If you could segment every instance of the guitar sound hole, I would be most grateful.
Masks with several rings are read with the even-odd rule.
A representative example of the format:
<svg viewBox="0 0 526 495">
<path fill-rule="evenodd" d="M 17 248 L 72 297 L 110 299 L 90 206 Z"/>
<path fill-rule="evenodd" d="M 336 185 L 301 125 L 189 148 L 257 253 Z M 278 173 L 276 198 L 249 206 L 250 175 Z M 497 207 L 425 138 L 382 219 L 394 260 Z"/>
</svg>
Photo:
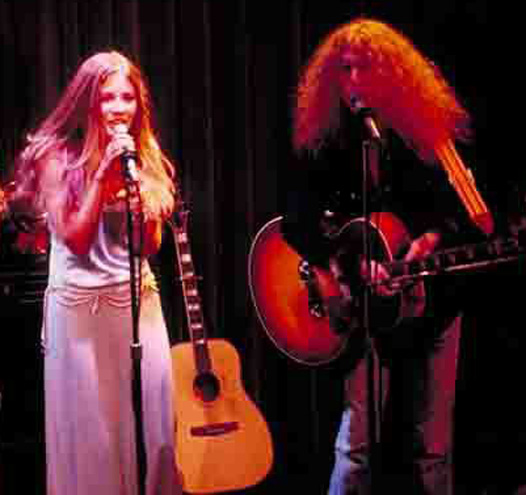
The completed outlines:
<svg viewBox="0 0 526 495">
<path fill-rule="evenodd" d="M 215 375 L 211 373 L 200 373 L 196 378 L 194 382 L 194 389 L 197 395 L 205 402 L 210 402 L 216 399 L 219 393 L 220 387 L 219 381 Z"/>
</svg>

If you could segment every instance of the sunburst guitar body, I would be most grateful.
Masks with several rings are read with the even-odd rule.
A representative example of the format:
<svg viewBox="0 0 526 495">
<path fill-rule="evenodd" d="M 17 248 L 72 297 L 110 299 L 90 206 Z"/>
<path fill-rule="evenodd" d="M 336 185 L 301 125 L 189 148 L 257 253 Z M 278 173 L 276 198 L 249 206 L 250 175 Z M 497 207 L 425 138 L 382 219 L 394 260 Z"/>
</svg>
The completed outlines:
<svg viewBox="0 0 526 495">
<path fill-rule="evenodd" d="M 284 239 L 281 233 L 282 217 L 276 217 L 265 224 L 254 237 L 249 255 L 248 268 L 251 296 L 263 329 L 278 349 L 294 360 L 306 365 L 317 365 L 331 362 L 340 356 L 348 344 L 350 331 L 360 327 L 363 321 L 362 313 L 364 304 L 365 284 L 356 277 L 354 286 L 350 288 L 355 300 L 346 332 L 336 328 L 330 310 L 341 297 L 341 291 L 331 272 L 308 264 Z M 400 219 L 390 212 L 373 212 L 369 218 L 356 218 L 346 222 L 329 236 L 336 245 L 345 245 L 349 254 L 355 253 L 356 261 L 363 255 L 364 235 L 369 238 L 372 259 L 380 261 L 387 269 L 390 275 L 388 282 L 398 282 L 402 288 L 390 297 L 374 295 L 374 289 L 368 298 L 370 331 L 377 336 L 394 331 L 404 319 L 417 317 L 423 314 L 426 302 L 424 278 L 437 275 L 484 269 L 495 264 L 514 262 L 524 256 L 524 227 L 523 223 L 509 238 L 494 238 L 487 241 L 437 251 L 424 259 L 407 262 L 400 259 L 411 241 L 409 233 Z"/>
</svg>

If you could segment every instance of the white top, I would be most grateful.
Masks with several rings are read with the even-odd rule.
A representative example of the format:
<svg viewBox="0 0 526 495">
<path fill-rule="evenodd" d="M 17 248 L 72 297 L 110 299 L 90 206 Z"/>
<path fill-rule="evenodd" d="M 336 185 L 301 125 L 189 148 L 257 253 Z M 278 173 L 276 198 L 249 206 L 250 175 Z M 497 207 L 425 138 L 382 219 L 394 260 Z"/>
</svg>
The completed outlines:
<svg viewBox="0 0 526 495">
<path fill-rule="evenodd" d="M 105 207 L 100 219 L 96 234 L 88 253 L 83 256 L 76 255 L 68 248 L 56 234 L 53 228 L 52 214 L 49 218 L 49 224 L 51 244 L 50 250 L 49 285 L 55 288 L 75 287 L 80 288 L 100 288 L 122 283 L 130 280 L 130 267 L 127 238 L 128 238 L 126 209 L 125 201 L 121 200 L 113 205 Z M 153 274 L 147 260 L 142 261 L 142 281 L 148 283 L 153 282 Z"/>
</svg>

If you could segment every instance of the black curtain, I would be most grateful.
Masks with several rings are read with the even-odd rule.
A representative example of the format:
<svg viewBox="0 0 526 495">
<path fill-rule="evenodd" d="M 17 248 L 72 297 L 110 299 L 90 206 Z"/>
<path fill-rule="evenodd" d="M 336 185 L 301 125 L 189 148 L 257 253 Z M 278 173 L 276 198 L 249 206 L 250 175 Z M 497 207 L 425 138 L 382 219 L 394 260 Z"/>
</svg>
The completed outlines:
<svg viewBox="0 0 526 495">
<path fill-rule="evenodd" d="M 0 0 L 1 49 L 0 178 L 3 183 L 11 179 L 13 157 L 27 133 L 52 106 L 82 59 L 98 51 L 114 47 L 140 63 L 150 84 L 161 141 L 169 155 L 178 162 L 184 199 L 191 213 L 189 226 L 194 263 L 202 280 L 200 288 L 210 336 L 230 340 L 240 352 L 244 385 L 267 419 L 274 438 L 275 464 L 267 480 L 245 492 L 265 494 L 276 488 L 302 487 L 302 494 L 324 494 L 332 461 L 332 445 L 342 400 L 341 369 L 337 366 L 309 367 L 295 363 L 278 351 L 264 333 L 251 301 L 246 268 L 251 243 L 260 227 L 276 216 L 287 184 L 294 176 L 290 143 L 292 99 L 299 69 L 322 37 L 339 24 L 359 14 L 371 14 L 399 27 L 442 68 L 475 118 L 479 140 L 469 164 L 484 173 L 488 149 L 487 118 L 487 0 L 426 2 L 411 0 L 392 2 L 376 0 L 318 2 L 306 0 L 283 2 L 253 2 L 246 0 Z M 173 344 L 187 338 L 180 289 L 176 278 L 173 245 L 167 237 L 155 261 L 162 284 L 164 308 Z M 16 330 L 36 341 L 38 321 L 26 320 L 24 327 Z"/>
</svg>

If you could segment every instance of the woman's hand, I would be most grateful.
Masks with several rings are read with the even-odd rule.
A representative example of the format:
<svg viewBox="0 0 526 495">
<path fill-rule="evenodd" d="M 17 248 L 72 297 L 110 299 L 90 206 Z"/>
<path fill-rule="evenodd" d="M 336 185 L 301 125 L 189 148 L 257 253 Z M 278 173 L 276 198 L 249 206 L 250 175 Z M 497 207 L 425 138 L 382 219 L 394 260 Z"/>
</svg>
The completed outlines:
<svg viewBox="0 0 526 495">
<path fill-rule="evenodd" d="M 98 168 L 95 174 L 95 178 L 99 180 L 104 179 L 106 174 L 116 160 L 118 158 L 126 152 L 135 152 L 135 142 L 132 136 L 126 132 L 116 132 L 112 134 L 111 139 L 106 147 L 105 151 Z"/>
<path fill-rule="evenodd" d="M 104 190 L 104 203 L 113 203 L 119 199 L 125 198 L 125 189 L 124 178 L 120 158 L 125 152 L 135 152 L 135 144 L 133 139 L 128 133 L 116 132 L 111 135 L 112 137 L 105 149 L 104 153 L 93 178 L 101 184 Z"/>
</svg>

